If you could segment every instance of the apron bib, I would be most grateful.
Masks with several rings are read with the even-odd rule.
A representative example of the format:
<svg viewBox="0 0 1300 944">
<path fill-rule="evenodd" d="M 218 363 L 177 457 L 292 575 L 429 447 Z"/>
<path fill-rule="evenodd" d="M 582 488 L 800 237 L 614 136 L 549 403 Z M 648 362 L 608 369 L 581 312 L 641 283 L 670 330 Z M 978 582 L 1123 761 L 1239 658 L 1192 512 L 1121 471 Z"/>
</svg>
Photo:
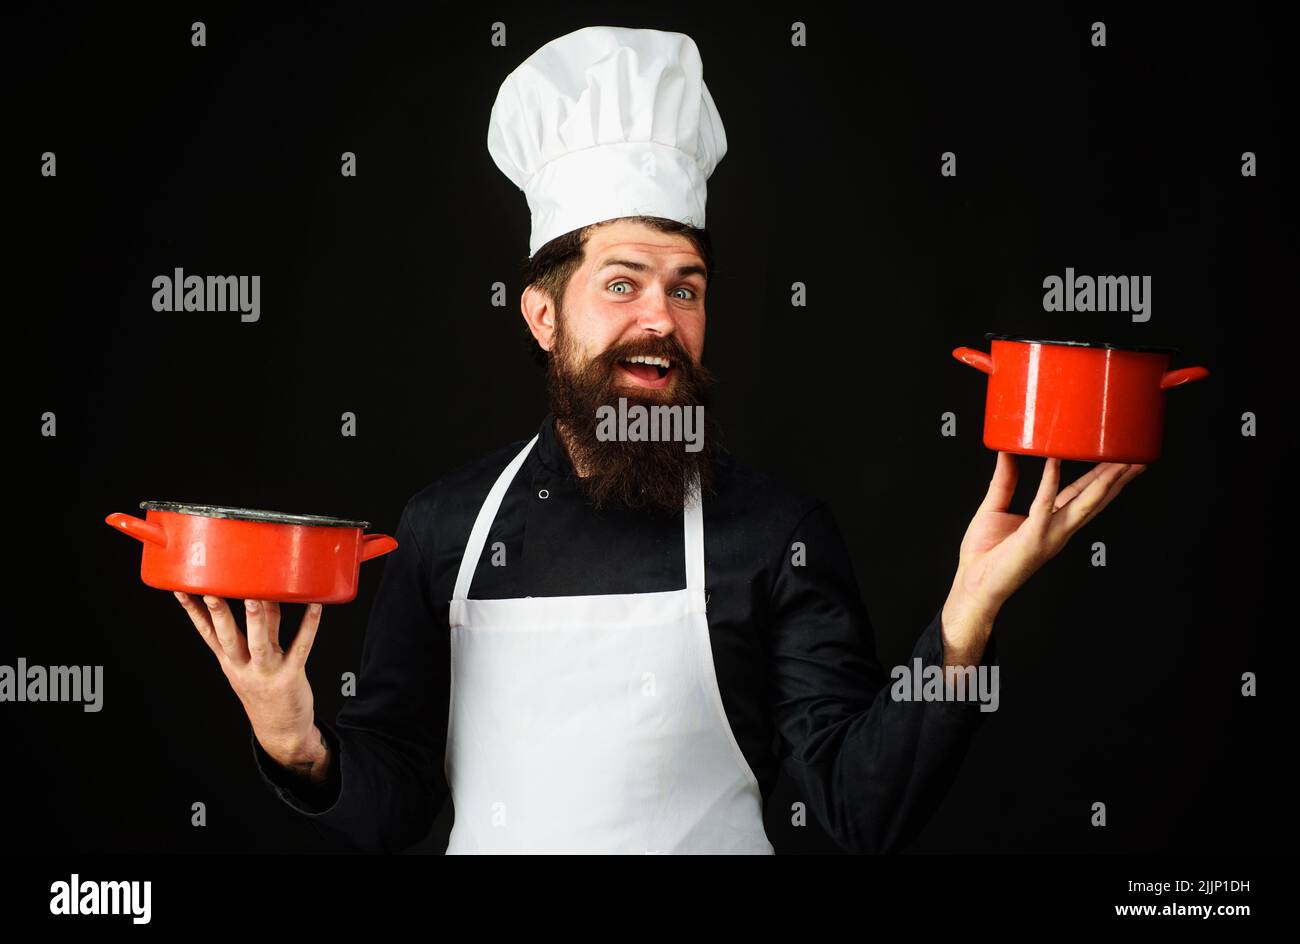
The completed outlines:
<svg viewBox="0 0 1300 944">
<path fill-rule="evenodd" d="M 702 507 L 697 495 L 684 509 L 685 589 L 646 593 L 473 600 L 466 598 L 490 529 L 506 491 L 537 439 L 536 435 L 500 474 L 480 509 L 462 558 L 450 606 L 451 687 L 445 769 L 456 815 L 446 853 L 774 853 L 763 827 L 760 788 L 731 730 L 717 684 L 705 607 Z"/>
</svg>

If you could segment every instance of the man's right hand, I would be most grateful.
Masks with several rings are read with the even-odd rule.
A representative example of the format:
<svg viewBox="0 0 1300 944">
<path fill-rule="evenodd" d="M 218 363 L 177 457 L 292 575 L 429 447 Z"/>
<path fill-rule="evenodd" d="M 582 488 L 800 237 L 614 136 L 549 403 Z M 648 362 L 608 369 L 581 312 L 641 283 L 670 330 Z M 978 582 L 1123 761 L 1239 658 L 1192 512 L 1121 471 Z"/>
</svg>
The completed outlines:
<svg viewBox="0 0 1300 944">
<path fill-rule="evenodd" d="M 285 652 L 279 646 L 279 603 L 246 599 L 247 640 L 241 632 L 226 601 L 216 596 L 199 597 L 175 590 L 175 595 L 187 612 L 200 635 L 215 655 L 226 677 L 243 704 L 258 742 L 272 759 L 318 784 L 326 778 L 331 753 L 314 721 L 313 695 L 304 668 L 319 627 L 321 604 L 309 604 L 289 651 Z"/>
</svg>

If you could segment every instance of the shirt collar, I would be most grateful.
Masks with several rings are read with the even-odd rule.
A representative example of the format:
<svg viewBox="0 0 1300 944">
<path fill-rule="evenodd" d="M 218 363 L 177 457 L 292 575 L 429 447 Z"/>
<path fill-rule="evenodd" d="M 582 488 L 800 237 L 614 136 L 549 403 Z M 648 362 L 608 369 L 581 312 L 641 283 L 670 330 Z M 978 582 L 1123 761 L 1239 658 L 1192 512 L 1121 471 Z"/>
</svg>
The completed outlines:
<svg viewBox="0 0 1300 944">
<path fill-rule="evenodd" d="M 576 479 L 577 475 L 565 448 L 555 433 L 554 414 L 548 410 L 540 426 L 535 451 L 539 460 L 549 471 L 562 476 L 570 476 Z"/>
</svg>

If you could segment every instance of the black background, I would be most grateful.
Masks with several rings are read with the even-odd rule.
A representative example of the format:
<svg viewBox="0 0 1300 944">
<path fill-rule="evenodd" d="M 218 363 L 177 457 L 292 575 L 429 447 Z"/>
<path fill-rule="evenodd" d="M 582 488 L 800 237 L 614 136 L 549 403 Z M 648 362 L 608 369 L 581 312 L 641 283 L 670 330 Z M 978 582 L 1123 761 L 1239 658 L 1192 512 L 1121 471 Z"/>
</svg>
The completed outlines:
<svg viewBox="0 0 1300 944">
<path fill-rule="evenodd" d="M 139 549 L 102 520 L 153 498 L 363 518 L 390 534 L 406 498 L 444 472 L 534 431 L 545 407 L 542 373 L 528 359 L 517 300 L 530 223 L 524 197 L 492 164 L 485 142 L 489 110 L 503 77 L 544 42 L 589 24 L 685 31 L 697 42 L 730 147 L 709 183 L 708 220 L 721 265 L 709 292 L 706 361 L 721 380 L 715 408 L 730 448 L 745 460 L 830 501 L 849 543 L 885 665 L 899 663 L 948 591 L 963 530 L 984 494 L 996 457 L 980 443 L 985 377 L 950 357 L 957 345 L 987 348 L 984 331 L 1178 346 L 1172 366 L 1206 365 L 1209 379 L 1169 392 L 1163 456 L 1005 605 L 997 623 L 1003 694 L 945 802 L 911 852 L 1201 852 L 1269 850 L 1280 788 L 1278 709 L 1282 577 L 1275 553 L 1278 504 L 1261 478 L 1278 460 L 1280 417 L 1267 375 L 1282 360 L 1270 326 L 1282 313 L 1279 27 L 1240 4 L 1213 16 L 1136 18 L 1114 6 L 1005 12 L 917 6 L 910 13 L 624 3 L 478 8 L 329 5 L 318 9 L 51 7 L 12 25 L 16 74 L 6 174 L 16 194 L 7 330 L 14 607 L 0 662 L 105 666 L 104 710 L 85 714 L 77 704 L 6 704 L 6 841 L 13 851 L 332 851 L 346 848 L 281 805 L 255 775 L 242 708 L 176 600 L 139 582 Z M 364 565 L 358 599 L 326 610 L 308 669 L 323 716 L 336 714 L 340 673 L 358 670 L 365 624 L 383 564 Z M 246 325 L 237 313 L 153 312 L 151 279 L 178 266 L 190 274 L 261 274 L 262 318 Z M 1043 277 L 1077 273 L 1152 276 L 1152 315 L 1043 312 Z M 817 826 L 790 827 L 787 783 L 768 803 L 768 832 L 779 852 L 834 850 Z M 1016 511 L 1027 511 L 1043 462 L 1021 456 Z M 450 806 L 419 851 L 443 851 Z M 1241 697 L 1242 672 L 1260 673 L 1260 697 Z M 809 47 L 789 46 L 791 21 L 807 22 Z M 939 154 L 957 152 L 958 177 L 940 177 Z M 339 176 L 341 152 L 356 152 L 359 177 Z M 1259 177 L 1240 176 L 1244 150 L 1259 155 Z M 57 153 L 58 177 L 40 177 L 39 156 Z M 1260 417 L 1258 438 L 1239 434 L 1244 411 Z M 1108 567 L 1090 566 L 1092 541 L 1106 542 Z M 793 281 L 808 285 L 808 307 L 790 307 Z M 342 412 L 356 412 L 359 436 L 340 436 Z M 193 20 L 207 23 L 207 47 L 190 46 Z M 1089 44 L 1094 19 L 1107 23 L 1107 47 Z M 1106 802 L 1109 826 L 1089 825 L 1093 802 Z M 939 435 L 943 412 L 957 414 L 958 437 Z M 496 281 L 510 287 L 506 309 L 489 304 Z M 507 47 L 488 43 L 496 19 L 507 23 Z M 208 826 L 189 825 L 193 802 L 207 804 Z M 39 435 L 44 412 L 57 414 L 57 438 Z M 286 632 L 295 630 L 303 607 L 284 606 Z M 1089 466 L 1064 462 L 1062 486 Z"/>
</svg>

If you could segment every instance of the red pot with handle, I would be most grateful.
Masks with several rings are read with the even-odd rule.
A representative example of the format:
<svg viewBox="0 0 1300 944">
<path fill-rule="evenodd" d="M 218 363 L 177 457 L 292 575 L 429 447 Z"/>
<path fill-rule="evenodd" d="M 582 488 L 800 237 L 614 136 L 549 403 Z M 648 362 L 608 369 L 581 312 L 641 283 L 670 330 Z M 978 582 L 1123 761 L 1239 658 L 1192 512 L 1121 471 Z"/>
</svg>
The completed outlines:
<svg viewBox="0 0 1300 944">
<path fill-rule="evenodd" d="M 142 542 L 141 579 L 150 587 L 230 598 L 290 602 L 344 603 L 355 599 L 361 563 L 395 550 L 399 543 L 391 536 L 363 533 L 369 522 L 310 515 L 287 514 L 262 510 L 168 502 L 145 501 L 139 506 L 147 511 L 144 520 L 121 512 L 108 515 L 105 522 Z"/>
<path fill-rule="evenodd" d="M 1207 368 L 1196 366 L 1169 370 L 1169 362 L 1176 348 L 1022 338 L 989 333 L 990 353 L 959 346 L 952 356 L 988 375 L 983 444 L 990 449 L 1028 455 L 1095 462 L 1149 463 L 1160 457 L 1166 391 L 1209 376 Z"/>
</svg>

